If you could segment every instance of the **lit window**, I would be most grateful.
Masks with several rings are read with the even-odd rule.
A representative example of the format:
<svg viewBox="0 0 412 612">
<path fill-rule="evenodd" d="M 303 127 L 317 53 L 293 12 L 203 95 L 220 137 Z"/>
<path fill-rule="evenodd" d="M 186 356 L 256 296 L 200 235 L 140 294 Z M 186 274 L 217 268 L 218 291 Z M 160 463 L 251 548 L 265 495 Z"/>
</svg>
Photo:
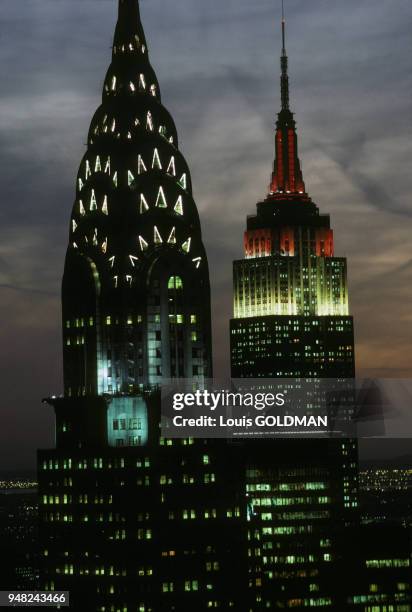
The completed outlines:
<svg viewBox="0 0 412 612">
<path fill-rule="evenodd" d="M 183 201 L 182 196 L 179 196 L 179 197 L 175 205 L 174 210 L 177 214 L 182 215 L 183 215 Z"/>
<path fill-rule="evenodd" d="M 153 124 L 152 115 L 150 111 L 148 111 L 147 116 L 146 127 L 149 131 L 153 131 L 154 127 Z"/>
<path fill-rule="evenodd" d="M 180 276 L 172 276 L 169 278 L 168 285 L 168 289 L 182 289 L 183 287 L 183 282 Z"/>
<path fill-rule="evenodd" d="M 140 74 L 139 79 L 139 87 L 144 90 L 146 89 L 146 83 L 145 78 L 143 74 Z"/>
<path fill-rule="evenodd" d="M 148 248 L 148 244 L 141 235 L 140 237 L 139 235 L 139 241 L 140 247 L 142 251 L 146 250 Z"/>
<path fill-rule="evenodd" d="M 142 214 L 149 209 L 149 206 L 144 195 L 145 194 L 140 194 L 140 213 Z"/>
<path fill-rule="evenodd" d="M 171 244 L 175 244 L 176 242 L 176 236 L 175 227 L 173 227 L 167 240 L 167 243 Z"/>
<path fill-rule="evenodd" d="M 156 207 L 165 208 L 167 207 L 167 204 L 163 188 L 161 187 L 160 186 L 156 202 Z"/>
<path fill-rule="evenodd" d="M 186 189 L 187 187 L 187 177 L 185 172 L 181 177 L 179 181 L 178 181 L 180 185 L 183 189 Z"/>
<path fill-rule="evenodd" d="M 157 244 L 161 244 L 163 241 L 158 230 L 156 226 L 154 226 L 154 243 Z"/>
<path fill-rule="evenodd" d="M 92 189 L 90 203 L 90 211 L 96 210 L 97 208 L 97 204 L 96 197 L 94 189 Z"/>
<path fill-rule="evenodd" d="M 190 250 L 191 244 L 191 238 L 189 237 L 182 245 L 182 250 L 186 252 L 187 254 Z"/>
<path fill-rule="evenodd" d="M 139 175 L 145 172 L 147 172 L 147 169 L 142 158 L 140 154 L 138 156 L 138 173 Z"/>
<path fill-rule="evenodd" d="M 174 156 L 172 156 L 169 163 L 167 170 L 167 173 L 173 176 L 176 176 L 175 161 L 175 160 Z"/>
<path fill-rule="evenodd" d="M 154 151 L 152 163 L 152 168 L 155 169 L 161 170 L 162 168 L 162 167 L 159 155 L 157 148 L 153 150 Z"/>
</svg>

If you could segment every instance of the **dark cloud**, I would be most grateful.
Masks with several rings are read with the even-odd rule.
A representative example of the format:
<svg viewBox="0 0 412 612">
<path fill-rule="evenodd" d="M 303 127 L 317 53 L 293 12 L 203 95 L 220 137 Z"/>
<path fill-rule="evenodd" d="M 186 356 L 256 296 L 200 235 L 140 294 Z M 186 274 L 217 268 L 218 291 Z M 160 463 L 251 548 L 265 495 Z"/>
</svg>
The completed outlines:
<svg viewBox="0 0 412 612">
<path fill-rule="evenodd" d="M 410 306 L 412 299 L 411 203 L 409 173 L 411 154 L 412 39 L 410 33 L 412 6 L 409 1 L 349 0 L 344 2 L 287 0 L 287 41 L 290 64 L 292 104 L 298 124 L 301 156 L 307 188 L 323 212 L 331 212 L 338 254 L 349 256 L 351 303 L 356 323 L 358 368 L 398 374 L 411 371 L 412 343 Z M 114 0 L 3 0 L 0 45 L 0 162 L 2 181 L 0 212 L 0 283 L 2 414 L 10 429 L 2 428 L 0 467 L 8 467 L 18 454 L 22 467 L 33 460 L 35 446 L 52 443 L 51 411 L 40 405 L 40 397 L 61 391 L 60 303 L 59 292 L 77 167 L 82 156 L 90 119 L 100 102 L 101 86 L 109 61 L 117 4 Z M 246 214 L 253 214 L 255 203 L 265 195 L 273 157 L 273 126 L 279 102 L 279 0 L 225 0 L 140 1 L 152 62 L 160 81 L 164 102 L 175 118 L 182 148 L 192 170 L 195 194 L 201 216 L 211 270 L 216 372 L 227 374 L 232 260 L 241 257 Z"/>
</svg>

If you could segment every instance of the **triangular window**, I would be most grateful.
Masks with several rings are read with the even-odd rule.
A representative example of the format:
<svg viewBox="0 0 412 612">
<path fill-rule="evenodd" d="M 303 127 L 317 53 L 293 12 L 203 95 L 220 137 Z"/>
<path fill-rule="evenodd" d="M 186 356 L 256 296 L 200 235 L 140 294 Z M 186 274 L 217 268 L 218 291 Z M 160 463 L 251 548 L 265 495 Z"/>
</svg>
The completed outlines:
<svg viewBox="0 0 412 612">
<path fill-rule="evenodd" d="M 145 194 L 140 194 L 140 213 L 142 214 L 148 210 L 149 208 L 149 206 L 144 195 Z"/>
<path fill-rule="evenodd" d="M 147 172 L 147 169 L 145 164 L 140 154 L 138 156 L 138 173 L 139 175 L 145 172 Z"/>
<path fill-rule="evenodd" d="M 156 207 L 165 208 L 167 208 L 167 204 L 163 188 L 161 187 L 160 186 L 156 202 Z"/>
<path fill-rule="evenodd" d="M 182 249 L 187 253 L 189 253 L 191 245 L 191 238 L 189 237 L 182 245 Z"/>
<path fill-rule="evenodd" d="M 90 203 L 90 210 L 92 211 L 97 209 L 97 204 L 96 197 L 94 189 L 92 189 Z"/>
<path fill-rule="evenodd" d="M 173 227 L 168 238 L 167 243 L 170 244 L 176 244 L 176 231 L 175 227 Z"/>
<path fill-rule="evenodd" d="M 167 173 L 173 176 L 176 176 L 175 161 L 175 160 L 174 156 L 172 156 L 169 163 L 167 170 Z"/>
<path fill-rule="evenodd" d="M 159 155 L 157 148 L 153 150 L 154 151 L 152 163 L 152 168 L 155 169 L 162 170 L 162 167 Z"/>
<path fill-rule="evenodd" d="M 156 226 L 154 226 L 154 243 L 157 244 L 161 244 L 163 241 L 158 230 Z"/>
<path fill-rule="evenodd" d="M 183 215 L 183 201 L 182 196 L 179 196 L 174 208 L 174 210 L 177 214 L 182 215 Z"/>
<path fill-rule="evenodd" d="M 143 74 L 140 74 L 139 79 L 139 87 L 140 89 L 145 90 L 146 88 L 146 82 L 145 78 Z"/>
<path fill-rule="evenodd" d="M 187 188 L 187 177 L 185 172 L 181 177 L 179 181 L 178 182 L 181 187 L 186 190 Z"/>
<path fill-rule="evenodd" d="M 142 251 L 147 250 L 148 246 L 148 244 L 141 235 L 140 237 L 139 235 L 139 244 Z"/>
</svg>

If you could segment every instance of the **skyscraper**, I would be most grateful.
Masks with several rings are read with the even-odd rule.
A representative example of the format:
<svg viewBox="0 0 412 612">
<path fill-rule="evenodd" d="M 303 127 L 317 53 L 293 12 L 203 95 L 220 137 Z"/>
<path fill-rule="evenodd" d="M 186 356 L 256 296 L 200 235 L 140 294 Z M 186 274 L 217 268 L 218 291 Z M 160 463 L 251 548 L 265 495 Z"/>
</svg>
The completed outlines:
<svg viewBox="0 0 412 612">
<path fill-rule="evenodd" d="M 310 378 L 351 379 L 354 375 L 354 349 L 353 320 L 349 314 L 345 258 L 335 256 L 329 216 L 322 214 L 307 193 L 299 160 L 296 125 L 289 101 L 288 61 L 285 42 L 285 22 L 282 18 L 281 88 L 281 107 L 275 127 L 275 159 L 267 197 L 257 204 L 257 214 L 248 217 L 244 241 L 245 258 L 234 262 L 234 316 L 230 325 L 232 378 L 287 378 L 292 380 Z M 344 527 L 350 524 L 357 506 L 357 445 L 352 439 L 326 440 L 290 439 L 258 440 L 245 443 L 246 475 L 246 491 L 248 496 L 249 588 L 253 595 L 250 609 L 320 607 L 343 609 L 343 593 L 335 578 L 342 570 L 343 549 L 339 544 Z"/>
<path fill-rule="evenodd" d="M 234 468 L 226 456 L 224 444 L 205 440 L 166 440 L 159 435 L 159 386 L 164 378 L 187 377 L 198 383 L 211 374 L 210 297 L 208 267 L 188 166 L 178 147 L 178 138 L 173 120 L 161 102 L 159 83 L 151 66 L 137 0 L 120 0 L 111 64 L 103 85 L 103 99 L 91 122 L 87 148 L 78 172 L 62 289 L 64 360 L 64 396 L 47 400 L 56 412 L 56 449 L 38 452 L 42 559 L 42 588 L 70 591 L 74 610 L 127 611 L 179 610 L 234 607 L 240 596 L 237 586 L 227 578 L 241 560 L 239 526 L 242 519 Z"/>
<path fill-rule="evenodd" d="M 298 156 L 298 142 L 294 117 L 289 106 L 288 60 L 285 47 L 285 20 L 282 24 L 283 42 L 281 60 L 281 110 L 278 114 L 275 133 L 275 160 L 268 193 L 264 201 L 257 203 L 257 214 L 248 217 L 244 240 L 245 258 L 234 262 L 234 317 L 231 322 L 231 357 L 233 377 L 354 377 L 354 363 L 353 318 L 349 316 L 346 265 L 346 258 L 335 257 L 333 235 L 329 215 L 320 214 L 317 206 L 307 194 Z"/>
</svg>

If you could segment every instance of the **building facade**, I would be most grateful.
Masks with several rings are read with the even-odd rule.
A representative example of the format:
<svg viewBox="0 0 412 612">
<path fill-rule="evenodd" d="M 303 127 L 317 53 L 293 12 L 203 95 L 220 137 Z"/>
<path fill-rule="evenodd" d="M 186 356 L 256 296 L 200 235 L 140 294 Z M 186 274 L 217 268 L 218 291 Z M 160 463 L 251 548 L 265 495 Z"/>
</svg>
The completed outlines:
<svg viewBox="0 0 412 612">
<path fill-rule="evenodd" d="M 91 121 L 87 149 L 78 171 L 62 289 L 64 360 L 64 396 L 47 400 L 56 413 L 56 449 L 38 452 L 42 589 L 70 591 L 73 610 L 147 612 L 161 610 L 239 609 L 241 592 L 229 576 L 242 562 L 241 526 L 244 522 L 244 500 L 238 494 L 237 464 L 232 465 L 221 442 L 204 440 L 166 440 L 160 436 L 160 383 L 165 379 L 184 377 L 199 383 L 211 375 L 210 289 L 208 267 L 188 166 L 178 147 L 178 138 L 173 119 L 161 102 L 159 83 L 150 63 L 137 0 L 120 0 L 111 63 L 104 81 L 102 103 Z"/>
<path fill-rule="evenodd" d="M 353 379 L 355 370 L 353 320 L 349 314 L 346 265 L 345 258 L 335 256 L 333 234 L 328 215 L 322 214 L 307 193 L 298 156 L 298 142 L 294 117 L 289 105 L 288 60 L 285 47 L 285 19 L 282 23 L 281 88 L 281 107 L 275 129 L 275 159 L 267 197 L 257 204 L 257 214 L 248 217 L 244 241 L 244 258 L 233 264 L 234 316 L 230 324 L 232 378 L 265 379 L 282 378 L 297 382 L 301 379 Z M 345 570 L 345 551 L 341 544 L 342 530 L 354 524 L 357 507 L 357 445 L 353 439 L 324 440 L 292 439 L 260 440 L 245 443 L 246 471 L 246 490 L 248 498 L 248 540 L 249 586 L 252 610 L 272 608 L 313 608 L 345 609 L 344 583 L 335 581 Z"/>
</svg>

